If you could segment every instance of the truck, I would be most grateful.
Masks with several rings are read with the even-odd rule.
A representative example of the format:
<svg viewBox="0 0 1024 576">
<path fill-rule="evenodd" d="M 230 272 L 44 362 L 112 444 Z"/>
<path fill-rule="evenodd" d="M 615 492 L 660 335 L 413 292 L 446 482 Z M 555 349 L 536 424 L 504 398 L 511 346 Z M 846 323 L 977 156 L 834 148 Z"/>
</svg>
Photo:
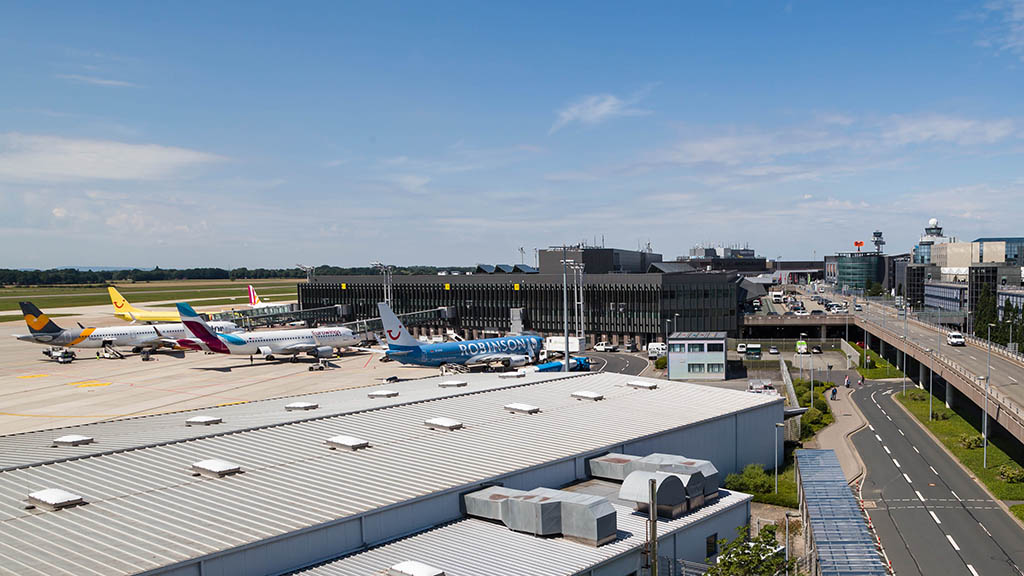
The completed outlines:
<svg viewBox="0 0 1024 576">
<path fill-rule="evenodd" d="M 809 350 L 808 349 L 807 342 L 804 340 L 798 340 L 796 344 L 796 350 L 797 354 L 808 354 Z"/>
<path fill-rule="evenodd" d="M 545 338 L 544 345 L 544 349 L 551 352 L 564 353 L 566 339 L 562 336 L 550 336 Z M 568 340 L 570 354 L 579 353 L 585 350 L 586 346 L 585 339 L 580 337 L 570 336 Z"/>
<path fill-rule="evenodd" d="M 783 304 L 784 295 L 783 291 L 779 290 L 780 291 L 770 291 L 769 294 L 771 298 L 773 303 L 778 304 Z"/>
<path fill-rule="evenodd" d="M 648 358 L 653 360 L 659 357 L 667 355 L 667 345 L 662 342 L 651 342 L 647 347 Z"/>
</svg>

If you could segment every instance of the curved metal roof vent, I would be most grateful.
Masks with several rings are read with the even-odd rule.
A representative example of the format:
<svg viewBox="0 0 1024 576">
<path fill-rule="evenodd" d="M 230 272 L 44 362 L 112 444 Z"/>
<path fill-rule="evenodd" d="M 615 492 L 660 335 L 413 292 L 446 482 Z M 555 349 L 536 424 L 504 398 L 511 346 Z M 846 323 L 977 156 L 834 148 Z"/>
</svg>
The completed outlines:
<svg viewBox="0 0 1024 576">
<path fill-rule="evenodd" d="M 498 374 L 498 379 L 507 379 L 522 378 L 526 377 L 527 373 L 523 372 L 515 371 L 517 372 L 503 372 Z"/>
<path fill-rule="evenodd" d="M 368 398 L 374 399 L 383 398 L 390 398 L 399 396 L 399 392 L 390 390 L 381 390 L 377 391 L 373 391 L 368 393 Z"/>
<path fill-rule="evenodd" d="M 52 443 L 52 447 L 70 447 L 89 444 L 94 442 L 94 438 L 88 436 L 75 434 L 71 434 L 55 438 Z"/>
<path fill-rule="evenodd" d="M 222 418 L 210 416 L 196 416 L 186 420 L 185 422 L 186 426 L 192 426 L 197 425 L 206 426 L 218 424 L 223 422 Z"/>
<path fill-rule="evenodd" d="M 427 427 L 436 430 L 442 430 L 451 431 L 463 428 L 463 424 L 460 422 L 451 418 L 441 417 L 429 419 L 424 422 Z"/>
<path fill-rule="evenodd" d="M 572 392 L 571 396 L 579 400 L 584 400 L 599 401 L 604 399 L 604 395 L 596 392 L 583 390 L 581 391 Z"/>
<path fill-rule="evenodd" d="M 310 402 L 301 401 L 297 402 L 293 402 L 285 406 L 286 411 L 301 411 L 314 410 L 319 408 L 319 404 Z"/>
<path fill-rule="evenodd" d="M 627 386 L 634 388 L 652 390 L 657 389 L 658 385 L 657 382 L 652 381 L 638 380 L 627 381 Z"/>
<path fill-rule="evenodd" d="M 442 388 L 451 388 L 464 387 L 468 385 L 467 381 L 459 380 L 444 380 L 437 385 Z"/>
<path fill-rule="evenodd" d="M 512 403 L 504 406 L 503 408 L 509 412 L 527 414 L 535 414 L 540 412 L 540 408 L 529 404 L 521 403 Z"/>
<path fill-rule="evenodd" d="M 191 465 L 191 471 L 193 476 L 221 477 L 242 472 L 240 466 L 220 459 L 208 459 L 202 461 L 196 462 Z"/>
<path fill-rule="evenodd" d="M 83 504 L 84 500 L 81 496 L 61 489 L 51 488 L 30 493 L 28 496 L 28 502 L 29 506 L 52 511 Z"/>
<path fill-rule="evenodd" d="M 355 451 L 360 449 L 369 447 L 370 445 L 368 441 L 345 435 L 340 435 L 329 438 L 325 441 L 326 445 L 332 449 L 342 449 L 351 451 Z"/>
<path fill-rule="evenodd" d="M 387 571 L 387 576 L 446 576 L 444 571 L 416 561 L 405 561 L 391 566 Z"/>
</svg>

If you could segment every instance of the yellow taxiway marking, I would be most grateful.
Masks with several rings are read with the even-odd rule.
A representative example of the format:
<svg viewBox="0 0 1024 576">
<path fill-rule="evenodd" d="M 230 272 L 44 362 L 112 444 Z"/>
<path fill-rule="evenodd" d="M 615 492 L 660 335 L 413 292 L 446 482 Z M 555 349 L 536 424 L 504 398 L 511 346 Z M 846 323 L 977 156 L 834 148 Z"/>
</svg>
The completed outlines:
<svg viewBox="0 0 1024 576">
<path fill-rule="evenodd" d="M 243 404 L 248 402 L 250 401 L 234 401 L 236 402 L 232 402 L 217 404 L 216 407 L 220 407 L 227 406 Z"/>
<path fill-rule="evenodd" d="M 85 381 L 74 382 L 67 384 L 70 386 L 74 386 L 78 388 L 107 386 L 111 384 L 111 382 L 106 382 L 94 380 L 87 380 Z"/>
<path fill-rule="evenodd" d="M 47 377 L 50 375 L 46 374 L 37 374 L 33 375 L 25 375 L 19 376 L 16 378 L 23 379 L 29 379 L 36 378 Z"/>
</svg>

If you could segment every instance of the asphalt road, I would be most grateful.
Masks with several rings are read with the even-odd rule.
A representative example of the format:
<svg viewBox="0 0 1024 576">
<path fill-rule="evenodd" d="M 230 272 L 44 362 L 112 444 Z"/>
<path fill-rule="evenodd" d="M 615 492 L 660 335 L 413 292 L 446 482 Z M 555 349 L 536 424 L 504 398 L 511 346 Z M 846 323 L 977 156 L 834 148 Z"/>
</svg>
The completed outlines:
<svg viewBox="0 0 1024 576">
<path fill-rule="evenodd" d="M 979 576 L 1024 574 L 1018 566 L 1024 566 L 1024 530 L 921 429 L 915 420 L 896 405 L 891 393 L 901 390 L 901 384 L 869 382 L 852 394 L 854 401 L 865 416 L 870 426 L 853 435 L 853 441 L 866 466 L 866 476 L 863 483 L 863 499 L 895 572 L 899 576 L 916 575 L 959 574 Z"/>
<path fill-rule="evenodd" d="M 586 356 L 592 359 L 592 372 L 604 371 L 630 375 L 638 375 L 648 366 L 648 361 L 645 356 L 635 355 L 630 353 L 618 352 L 599 352 L 587 351 Z"/>
</svg>

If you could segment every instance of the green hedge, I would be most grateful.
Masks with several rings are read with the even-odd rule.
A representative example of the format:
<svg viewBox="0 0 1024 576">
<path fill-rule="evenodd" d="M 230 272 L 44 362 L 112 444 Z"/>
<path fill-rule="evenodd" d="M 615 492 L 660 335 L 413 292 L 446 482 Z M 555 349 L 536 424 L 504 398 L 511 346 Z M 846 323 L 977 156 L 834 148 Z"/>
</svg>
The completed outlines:
<svg viewBox="0 0 1024 576">
<path fill-rule="evenodd" d="M 867 350 L 869 368 L 863 368 L 864 362 L 864 350 L 855 343 L 848 342 L 858 353 L 860 359 L 857 365 L 857 371 L 866 379 L 899 378 L 903 378 L 903 373 L 896 367 L 870 349 Z"/>
<path fill-rule="evenodd" d="M 811 399 L 810 380 L 797 378 L 792 383 L 801 407 L 809 407 L 808 411 L 801 417 L 800 439 L 804 440 L 814 436 L 821 429 L 834 422 L 834 416 L 831 412 L 828 400 L 824 396 L 825 392 L 834 385 L 830 382 L 815 380 L 813 403 Z"/>
</svg>

